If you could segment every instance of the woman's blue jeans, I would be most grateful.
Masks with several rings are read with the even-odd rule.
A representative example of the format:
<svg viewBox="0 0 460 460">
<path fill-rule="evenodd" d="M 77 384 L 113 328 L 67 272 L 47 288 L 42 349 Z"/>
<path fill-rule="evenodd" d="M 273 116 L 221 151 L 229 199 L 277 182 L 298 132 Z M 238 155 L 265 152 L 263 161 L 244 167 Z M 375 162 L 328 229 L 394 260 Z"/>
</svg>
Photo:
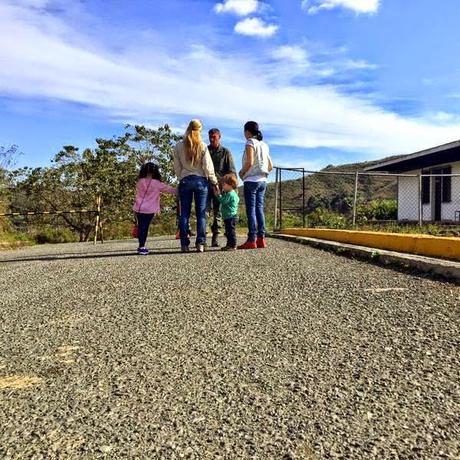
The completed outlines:
<svg viewBox="0 0 460 460">
<path fill-rule="evenodd" d="M 193 200 L 195 203 L 195 208 L 197 223 L 197 231 L 196 244 L 206 244 L 206 237 L 207 215 L 206 216 L 208 193 L 208 180 L 200 176 L 191 175 L 184 178 L 180 181 L 179 186 L 180 209 L 181 211 L 179 222 L 181 246 L 190 246 L 190 241 L 188 233 L 192 204 Z"/>
<path fill-rule="evenodd" d="M 265 238 L 265 224 L 264 207 L 266 187 L 266 181 L 262 181 L 260 182 L 244 182 L 244 193 L 247 219 L 248 223 L 248 241 L 252 242 L 256 241 L 256 237 Z"/>
</svg>

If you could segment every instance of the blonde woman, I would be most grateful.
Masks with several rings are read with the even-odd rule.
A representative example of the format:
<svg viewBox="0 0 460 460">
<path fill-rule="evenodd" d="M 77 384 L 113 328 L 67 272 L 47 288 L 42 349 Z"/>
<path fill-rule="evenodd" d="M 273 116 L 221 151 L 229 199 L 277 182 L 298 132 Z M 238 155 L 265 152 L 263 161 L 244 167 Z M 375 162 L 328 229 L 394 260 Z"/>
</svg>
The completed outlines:
<svg viewBox="0 0 460 460">
<path fill-rule="evenodd" d="M 207 218 L 206 213 L 209 183 L 216 187 L 218 182 L 215 174 L 212 160 L 208 149 L 201 136 L 202 126 L 200 120 L 192 120 L 189 124 L 184 136 L 184 139 L 176 144 L 174 154 L 174 165 L 175 173 L 179 180 L 180 218 L 180 236 L 182 252 L 189 252 L 190 241 L 188 231 L 192 204 L 194 200 L 197 223 L 196 252 L 204 252 L 206 245 L 206 234 Z"/>
</svg>

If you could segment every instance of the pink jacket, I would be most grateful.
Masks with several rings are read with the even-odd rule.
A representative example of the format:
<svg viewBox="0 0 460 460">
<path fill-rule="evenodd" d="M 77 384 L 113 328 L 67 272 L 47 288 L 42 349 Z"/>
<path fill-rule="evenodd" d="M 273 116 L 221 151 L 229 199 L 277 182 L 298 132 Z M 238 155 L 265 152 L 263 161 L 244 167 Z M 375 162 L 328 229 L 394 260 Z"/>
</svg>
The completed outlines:
<svg viewBox="0 0 460 460">
<path fill-rule="evenodd" d="M 166 184 L 155 179 L 146 178 L 138 179 L 137 185 L 137 189 L 135 202 L 132 209 L 136 212 L 147 214 L 156 214 L 160 212 L 160 192 L 166 193 L 177 194 L 176 189 Z"/>
</svg>

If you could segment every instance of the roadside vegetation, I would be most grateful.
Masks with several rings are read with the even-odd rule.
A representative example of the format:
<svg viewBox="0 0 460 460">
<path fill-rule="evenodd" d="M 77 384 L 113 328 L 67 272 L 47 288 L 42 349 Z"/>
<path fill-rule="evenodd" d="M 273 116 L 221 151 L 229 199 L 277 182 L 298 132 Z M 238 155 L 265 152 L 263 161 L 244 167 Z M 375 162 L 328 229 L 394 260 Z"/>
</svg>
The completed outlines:
<svg viewBox="0 0 460 460">
<path fill-rule="evenodd" d="M 129 236 L 133 220 L 132 206 L 139 165 L 146 161 L 154 161 L 159 164 L 166 182 L 174 184 L 172 157 L 173 145 L 181 138 L 166 125 L 157 129 L 127 125 L 124 134 L 110 139 L 98 138 L 94 149 L 88 148 L 81 151 L 76 146 L 66 145 L 52 159 L 49 167 L 11 169 L 18 149 L 14 146 L 1 149 L 0 180 L 0 212 L 31 212 L 35 213 L 80 210 L 96 211 L 98 196 L 101 200 L 101 219 L 106 239 L 125 238 Z M 0 219 L 0 240 L 5 240 L 23 238 L 39 243 L 86 242 L 93 236 L 95 225 L 95 213 L 78 212 L 73 214 L 16 216 Z M 152 229 L 156 234 L 169 233 L 175 229 L 176 201 L 174 197 L 164 196 L 163 201 L 163 212 L 155 221 Z"/>
</svg>

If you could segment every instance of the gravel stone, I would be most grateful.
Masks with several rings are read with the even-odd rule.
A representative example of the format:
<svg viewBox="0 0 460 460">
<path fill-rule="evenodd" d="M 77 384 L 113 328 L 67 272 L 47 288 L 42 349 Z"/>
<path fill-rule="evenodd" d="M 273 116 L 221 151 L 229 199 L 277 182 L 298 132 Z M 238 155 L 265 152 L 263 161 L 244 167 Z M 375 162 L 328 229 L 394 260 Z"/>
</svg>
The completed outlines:
<svg viewBox="0 0 460 460">
<path fill-rule="evenodd" d="M 152 250 L 148 257 L 137 257 L 135 241 L 118 241 L 95 245 L 87 244 L 50 245 L 0 253 L 0 459 L 184 458 L 189 459 L 460 459 L 459 286 L 356 261 L 294 243 L 269 239 L 269 249 L 226 253 L 214 249 L 202 254 L 180 254 L 177 242 L 169 238 L 150 239 Z"/>
</svg>

